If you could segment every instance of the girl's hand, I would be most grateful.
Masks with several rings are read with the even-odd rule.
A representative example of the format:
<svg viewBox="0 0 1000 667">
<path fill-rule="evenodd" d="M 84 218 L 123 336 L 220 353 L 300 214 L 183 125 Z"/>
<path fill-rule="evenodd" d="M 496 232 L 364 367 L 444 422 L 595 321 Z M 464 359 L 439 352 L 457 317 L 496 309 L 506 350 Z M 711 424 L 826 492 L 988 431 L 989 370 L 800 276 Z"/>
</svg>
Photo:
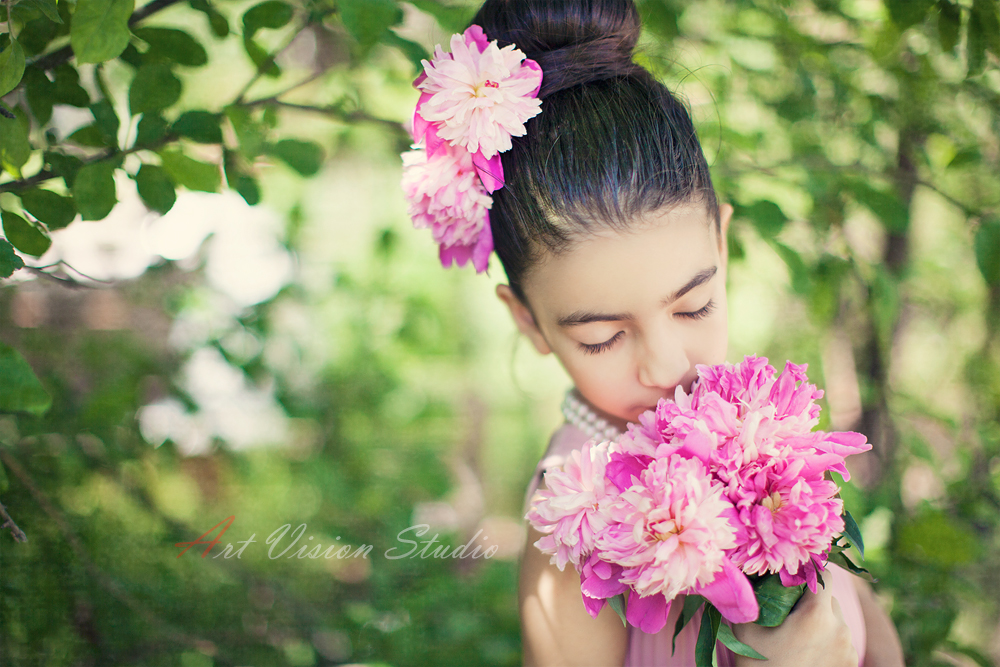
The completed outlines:
<svg viewBox="0 0 1000 667">
<path fill-rule="evenodd" d="M 735 637 L 769 658 L 766 662 L 736 655 L 737 667 L 761 666 L 774 667 L 858 667 L 858 656 L 851 640 L 851 633 L 843 618 L 838 602 L 833 598 L 829 588 L 822 589 L 816 594 L 806 591 L 795 608 L 782 625 L 775 628 L 767 628 L 750 623 L 733 626 Z"/>
</svg>

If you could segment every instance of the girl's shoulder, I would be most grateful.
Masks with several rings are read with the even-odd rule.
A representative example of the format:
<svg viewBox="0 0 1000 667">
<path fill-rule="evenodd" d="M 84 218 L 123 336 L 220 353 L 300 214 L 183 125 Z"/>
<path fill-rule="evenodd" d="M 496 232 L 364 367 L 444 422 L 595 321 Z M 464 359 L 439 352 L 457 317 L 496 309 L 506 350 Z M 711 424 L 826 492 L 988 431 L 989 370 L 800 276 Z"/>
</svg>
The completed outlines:
<svg viewBox="0 0 1000 667">
<path fill-rule="evenodd" d="M 531 499 L 541 482 L 544 472 L 549 469 L 561 466 L 572 451 L 581 449 L 590 437 L 577 427 L 565 421 L 561 426 L 554 431 L 551 437 L 547 448 L 536 467 L 527 488 L 524 505 L 526 509 Z"/>
</svg>

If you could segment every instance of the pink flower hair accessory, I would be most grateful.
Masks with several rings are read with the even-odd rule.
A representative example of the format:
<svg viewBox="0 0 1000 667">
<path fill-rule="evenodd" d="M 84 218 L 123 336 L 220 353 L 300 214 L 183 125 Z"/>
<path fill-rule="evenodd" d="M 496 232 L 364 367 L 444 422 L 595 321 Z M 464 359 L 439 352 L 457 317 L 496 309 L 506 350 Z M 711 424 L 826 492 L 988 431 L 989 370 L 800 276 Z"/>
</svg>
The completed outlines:
<svg viewBox="0 0 1000 667">
<path fill-rule="evenodd" d="M 413 150 L 404 154 L 403 189 L 415 227 L 430 227 L 439 246 L 442 265 L 448 268 L 453 262 L 462 267 L 471 260 L 477 272 L 485 272 L 493 246 L 488 214 L 493 201 L 489 194 L 503 187 L 503 170 L 499 154 L 512 148 L 512 137 L 525 135 L 525 122 L 540 113 L 541 68 L 513 45 L 500 48 L 496 40 L 488 41 L 481 27 L 472 25 L 462 34 L 452 35 L 449 54 L 437 45 L 433 59 L 421 61 L 425 69 L 413 84 L 421 92 L 412 121 Z M 460 183 L 448 184 L 449 177 Z"/>
</svg>

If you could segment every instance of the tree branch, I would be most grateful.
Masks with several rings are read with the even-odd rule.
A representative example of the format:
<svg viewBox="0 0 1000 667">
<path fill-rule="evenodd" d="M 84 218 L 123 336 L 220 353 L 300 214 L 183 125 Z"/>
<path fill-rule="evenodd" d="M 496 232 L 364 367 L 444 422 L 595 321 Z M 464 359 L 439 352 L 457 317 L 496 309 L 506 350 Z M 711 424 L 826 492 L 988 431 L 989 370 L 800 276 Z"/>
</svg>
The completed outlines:
<svg viewBox="0 0 1000 667">
<path fill-rule="evenodd" d="M 320 106 L 294 103 L 271 98 L 267 98 L 243 103 L 239 106 L 249 107 L 270 104 L 286 108 L 312 112 L 331 116 L 348 123 L 361 122 L 369 122 L 383 125 L 397 131 L 402 131 L 402 126 L 400 122 L 374 116 L 363 111 L 355 111 L 347 112 L 339 105 Z"/>
<path fill-rule="evenodd" d="M 27 63 L 30 66 L 34 66 L 44 70 L 52 69 L 70 60 L 74 54 L 71 46 L 67 45 Z M 130 27 L 136 23 L 180 1 L 181 0 L 153 0 L 133 12 L 128 21 Z"/>
<path fill-rule="evenodd" d="M 279 56 L 284 53 L 305 29 L 311 24 L 308 18 L 296 29 L 285 43 L 281 47 L 271 54 L 258 66 L 256 71 L 249 81 L 243 87 L 235 99 L 234 104 L 240 104 L 253 85 L 272 67 Z"/>
<path fill-rule="evenodd" d="M 0 503 L 0 519 L 4 520 L 3 524 L 0 526 L 0 530 L 7 528 L 10 528 L 13 537 L 15 541 L 24 543 L 28 541 L 28 539 L 24 532 L 19 528 L 7 512 L 6 509 L 2 503 Z"/>
</svg>

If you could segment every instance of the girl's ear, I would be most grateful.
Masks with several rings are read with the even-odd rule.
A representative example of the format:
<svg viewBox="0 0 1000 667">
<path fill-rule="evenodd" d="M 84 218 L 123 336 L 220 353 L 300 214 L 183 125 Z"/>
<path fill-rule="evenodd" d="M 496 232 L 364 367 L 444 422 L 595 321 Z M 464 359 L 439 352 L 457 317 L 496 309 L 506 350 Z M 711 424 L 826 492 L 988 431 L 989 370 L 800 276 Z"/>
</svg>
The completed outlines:
<svg viewBox="0 0 1000 667">
<path fill-rule="evenodd" d="M 719 248 L 723 266 L 728 266 L 728 231 L 733 213 L 735 209 L 729 204 L 723 204 L 719 206 L 720 224 L 720 229 Z"/>
<path fill-rule="evenodd" d="M 549 354 L 551 350 L 540 331 L 530 310 L 514 293 L 508 285 L 501 284 L 496 287 L 497 296 L 508 308 L 519 331 L 529 339 L 540 354 Z"/>
</svg>

